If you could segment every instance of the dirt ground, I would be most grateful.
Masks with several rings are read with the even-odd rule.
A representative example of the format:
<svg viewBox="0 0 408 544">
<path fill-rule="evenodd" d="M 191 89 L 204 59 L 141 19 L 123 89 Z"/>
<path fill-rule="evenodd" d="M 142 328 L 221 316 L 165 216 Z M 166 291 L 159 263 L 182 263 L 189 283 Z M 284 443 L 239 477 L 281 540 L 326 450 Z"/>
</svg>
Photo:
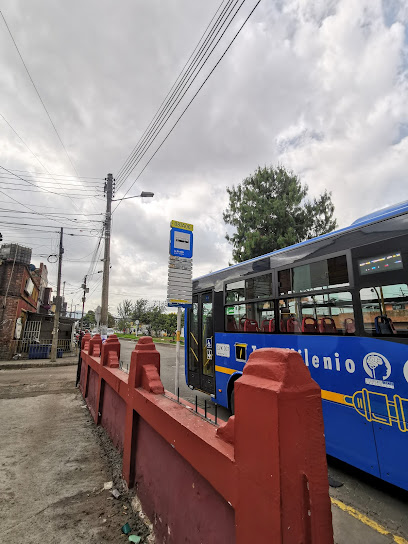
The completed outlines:
<svg viewBox="0 0 408 544">
<path fill-rule="evenodd" d="M 57 368 L 4 371 L 0 372 L 0 542 L 10 544 L 25 542 L 32 544 L 77 543 L 121 543 L 129 541 L 121 531 L 121 527 L 128 521 L 133 533 L 143 537 L 141 542 L 153 542 L 146 519 L 132 508 L 132 502 L 137 505 L 133 492 L 128 493 L 121 477 L 121 457 L 112 446 L 103 429 L 95 426 L 78 390 L 74 388 L 76 367 L 61 367 Z M 104 482 L 113 481 L 113 488 L 122 493 L 118 500 L 113 497 L 110 490 L 104 490 Z"/>
</svg>

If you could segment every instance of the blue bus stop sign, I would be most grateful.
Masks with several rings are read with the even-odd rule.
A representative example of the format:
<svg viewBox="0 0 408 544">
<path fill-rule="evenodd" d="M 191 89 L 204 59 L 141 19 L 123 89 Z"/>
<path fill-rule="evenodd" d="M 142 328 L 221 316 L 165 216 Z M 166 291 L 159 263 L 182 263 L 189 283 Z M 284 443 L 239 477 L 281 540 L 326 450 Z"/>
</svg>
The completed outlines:
<svg viewBox="0 0 408 544">
<path fill-rule="evenodd" d="M 180 228 L 172 227 L 170 233 L 170 255 L 186 258 L 192 258 L 193 252 L 193 232 Z"/>
</svg>

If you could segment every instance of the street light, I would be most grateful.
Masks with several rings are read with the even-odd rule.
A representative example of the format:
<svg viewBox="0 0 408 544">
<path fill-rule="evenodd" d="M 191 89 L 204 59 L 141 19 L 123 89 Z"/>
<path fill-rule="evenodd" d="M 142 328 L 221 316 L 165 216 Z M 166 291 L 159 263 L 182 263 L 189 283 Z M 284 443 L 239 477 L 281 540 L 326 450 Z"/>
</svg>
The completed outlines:
<svg viewBox="0 0 408 544">
<path fill-rule="evenodd" d="M 133 198 L 144 197 L 142 198 L 149 197 L 153 197 L 155 193 L 151 192 L 142 191 L 140 195 L 136 195 L 119 199 L 112 199 L 112 202 L 116 201 L 120 201 Z"/>
</svg>

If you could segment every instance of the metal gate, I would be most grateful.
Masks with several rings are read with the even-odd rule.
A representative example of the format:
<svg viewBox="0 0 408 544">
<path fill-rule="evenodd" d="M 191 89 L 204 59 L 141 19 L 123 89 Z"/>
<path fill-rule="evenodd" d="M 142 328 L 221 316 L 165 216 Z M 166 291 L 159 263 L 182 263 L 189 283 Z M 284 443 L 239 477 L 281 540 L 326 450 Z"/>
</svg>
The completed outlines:
<svg viewBox="0 0 408 544">
<path fill-rule="evenodd" d="M 27 340 L 40 342 L 39 341 L 41 325 L 41 321 L 26 321 L 26 322 L 22 338 L 22 340 Z"/>
</svg>

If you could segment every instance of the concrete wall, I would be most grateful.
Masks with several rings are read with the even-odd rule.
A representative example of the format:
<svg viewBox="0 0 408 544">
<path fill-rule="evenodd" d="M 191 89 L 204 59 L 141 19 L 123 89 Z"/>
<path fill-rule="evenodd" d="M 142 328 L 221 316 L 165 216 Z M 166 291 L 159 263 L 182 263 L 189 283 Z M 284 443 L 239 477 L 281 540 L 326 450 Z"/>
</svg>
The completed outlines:
<svg viewBox="0 0 408 544">
<path fill-rule="evenodd" d="M 252 354 L 235 389 L 235 415 L 224 425 L 219 427 L 203 419 L 176 401 L 170 393 L 164 391 L 160 378 L 160 357 L 150 337 L 140 339 L 132 354 L 129 376 L 118 369 L 120 345 L 116 337 L 111 336 L 103 345 L 99 336 L 83 338 L 81 378 L 80 386 L 95 421 L 105 427 L 117 448 L 123 451 L 123 475 L 129 486 L 135 486 L 144 509 L 153 522 L 157 541 L 169 544 L 192 543 L 243 543 L 328 544 L 333 543 L 320 391 L 298 353 L 289 350 L 271 349 L 258 350 Z"/>
</svg>

